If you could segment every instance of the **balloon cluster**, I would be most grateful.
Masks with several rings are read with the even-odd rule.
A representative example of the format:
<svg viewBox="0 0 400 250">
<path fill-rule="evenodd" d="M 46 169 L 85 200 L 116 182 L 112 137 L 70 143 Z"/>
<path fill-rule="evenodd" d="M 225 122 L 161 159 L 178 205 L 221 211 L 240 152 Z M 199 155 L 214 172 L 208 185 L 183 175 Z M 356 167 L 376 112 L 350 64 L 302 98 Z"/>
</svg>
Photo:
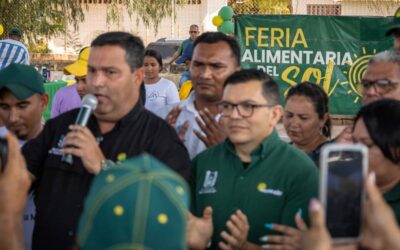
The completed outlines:
<svg viewBox="0 0 400 250">
<path fill-rule="evenodd" d="M 218 15 L 213 17 L 212 22 L 217 28 L 217 30 L 224 33 L 229 34 L 234 32 L 234 23 L 232 22 L 232 18 L 234 14 L 233 11 L 233 9 L 229 6 L 223 6 L 218 13 Z"/>
</svg>

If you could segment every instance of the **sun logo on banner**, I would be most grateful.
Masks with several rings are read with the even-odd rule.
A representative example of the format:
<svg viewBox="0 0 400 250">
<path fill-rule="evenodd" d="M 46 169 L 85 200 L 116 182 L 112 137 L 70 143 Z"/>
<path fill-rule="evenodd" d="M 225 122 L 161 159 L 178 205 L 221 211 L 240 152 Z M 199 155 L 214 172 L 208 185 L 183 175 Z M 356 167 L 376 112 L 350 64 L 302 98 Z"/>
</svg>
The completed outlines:
<svg viewBox="0 0 400 250">
<path fill-rule="evenodd" d="M 344 85 L 350 84 L 350 88 L 347 93 L 349 94 L 354 93 L 357 95 L 354 100 L 354 103 L 357 103 L 362 95 L 362 88 L 361 81 L 367 69 L 370 58 L 376 53 L 376 49 L 373 49 L 373 50 L 372 54 L 367 54 L 366 48 L 364 46 L 362 49 L 362 55 L 360 56 L 354 52 L 353 56 L 357 59 L 351 64 L 349 64 L 350 68 L 348 71 L 344 71 L 344 72 L 347 76 L 348 81 L 344 81 L 339 84 Z"/>
</svg>

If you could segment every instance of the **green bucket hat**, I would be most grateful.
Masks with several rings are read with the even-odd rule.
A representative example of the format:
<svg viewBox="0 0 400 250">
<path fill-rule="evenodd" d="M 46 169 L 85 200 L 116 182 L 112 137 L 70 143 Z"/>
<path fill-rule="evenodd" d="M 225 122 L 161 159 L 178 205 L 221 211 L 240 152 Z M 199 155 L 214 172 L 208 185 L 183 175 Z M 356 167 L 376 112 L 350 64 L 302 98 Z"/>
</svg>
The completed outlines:
<svg viewBox="0 0 400 250">
<path fill-rule="evenodd" d="M 185 181 L 170 169 L 150 155 L 145 154 L 138 157 L 121 162 L 98 174 L 93 181 L 90 191 L 85 202 L 84 210 L 78 228 L 78 242 L 80 249 L 187 249 L 186 242 L 186 220 L 190 195 Z"/>
<path fill-rule="evenodd" d="M 24 100 L 37 93 L 45 93 L 44 84 L 44 79 L 37 71 L 33 66 L 21 64 L 12 63 L 0 71 L 0 90 L 4 88 L 8 89 L 20 100 Z"/>
</svg>

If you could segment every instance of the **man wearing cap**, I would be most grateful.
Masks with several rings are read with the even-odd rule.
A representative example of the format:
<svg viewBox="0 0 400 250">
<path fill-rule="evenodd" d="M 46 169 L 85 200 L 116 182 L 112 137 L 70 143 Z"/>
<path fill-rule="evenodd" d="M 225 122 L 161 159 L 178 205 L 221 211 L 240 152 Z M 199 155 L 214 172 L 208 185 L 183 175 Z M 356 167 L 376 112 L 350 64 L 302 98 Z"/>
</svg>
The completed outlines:
<svg viewBox="0 0 400 250">
<path fill-rule="evenodd" d="M 393 18 L 393 20 L 389 25 L 389 27 L 386 32 L 386 36 L 390 36 L 393 35 L 394 39 L 394 44 L 393 46 L 395 50 L 400 51 L 400 8 L 398 8 Z"/>
<path fill-rule="evenodd" d="M 199 34 L 199 29 L 198 25 L 194 24 L 192 24 L 191 26 L 190 24 L 189 33 L 190 37 L 182 42 L 180 46 L 179 46 L 177 50 L 173 55 L 169 62 L 166 63 L 166 65 L 169 65 L 175 62 L 176 59 L 183 54 L 183 52 L 188 45 L 193 44 L 193 43 L 198 36 Z"/>
<path fill-rule="evenodd" d="M 108 168 L 112 162 L 118 162 L 146 152 L 162 162 L 186 179 L 190 176 L 191 163 L 187 151 L 174 130 L 166 122 L 145 109 L 140 99 L 140 88 L 143 82 L 144 72 L 143 64 L 144 54 L 144 45 L 140 38 L 124 32 L 109 32 L 100 35 L 92 41 L 88 64 L 87 81 L 88 93 L 96 96 L 98 103 L 89 119 L 86 127 L 74 124 L 80 109 L 71 110 L 47 121 L 42 132 L 38 137 L 24 145 L 22 150 L 32 177 L 33 188 L 36 193 L 35 202 L 37 212 L 33 237 L 33 249 L 71 249 L 75 239 L 78 221 L 82 211 L 85 198 L 89 190 L 93 177 Z M 74 157 L 72 163 L 62 161 L 64 154 L 70 154 Z"/>
<path fill-rule="evenodd" d="M 87 94 L 86 80 L 87 70 L 87 63 L 90 51 L 90 47 L 84 47 L 80 52 L 77 61 L 69 65 L 64 68 L 64 74 L 69 75 L 74 75 L 75 77 L 76 83 L 72 85 L 64 87 L 57 91 L 54 97 L 52 107 L 51 113 L 51 117 L 53 118 L 64 112 L 77 108 L 81 106 L 81 98 Z"/>
<path fill-rule="evenodd" d="M 24 44 L 21 43 L 20 40 L 22 36 L 22 31 L 18 28 L 11 28 L 9 34 L 9 39 L 0 40 L 0 69 L 7 67 L 11 63 L 29 64 L 30 62 L 29 52 L 28 51 Z"/>
<path fill-rule="evenodd" d="M 84 210 L 80 219 L 78 234 L 78 244 L 81 249 L 110 249 L 122 246 L 134 246 L 138 249 L 169 249 L 180 250 L 187 249 L 186 237 L 186 223 L 190 197 L 190 191 L 185 181 L 163 164 L 149 155 L 145 154 L 135 158 L 120 162 L 117 167 L 111 168 L 95 177 L 84 206 Z M 110 189 L 114 191 L 110 195 Z"/>
<path fill-rule="evenodd" d="M 30 140 L 37 137 L 44 127 L 41 121 L 43 113 L 47 107 L 49 98 L 45 92 L 43 84 L 44 80 L 40 74 L 31 66 L 13 63 L 0 71 L 0 117 L 3 121 L 6 127 L 0 127 L 0 136 L 5 136 L 7 130 L 16 135 L 21 146 Z M 32 234 L 35 221 L 35 208 L 33 200 L 32 192 L 28 198 L 23 217 L 24 225 L 24 233 L 25 249 L 31 249 Z"/>
</svg>

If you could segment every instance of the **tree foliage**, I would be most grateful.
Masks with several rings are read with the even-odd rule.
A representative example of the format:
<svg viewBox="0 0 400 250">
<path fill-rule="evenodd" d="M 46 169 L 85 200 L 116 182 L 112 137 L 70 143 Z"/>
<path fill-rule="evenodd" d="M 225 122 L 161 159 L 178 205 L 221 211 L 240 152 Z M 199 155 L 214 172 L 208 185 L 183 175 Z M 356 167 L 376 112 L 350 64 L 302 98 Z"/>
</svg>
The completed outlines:
<svg viewBox="0 0 400 250">
<path fill-rule="evenodd" d="M 5 32 L 8 32 L 11 27 L 18 27 L 22 29 L 28 40 L 29 45 L 31 45 L 38 41 L 40 37 L 49 37 L 58 33 L 64 30 L 64 25 L 66 19 L 76 27 L 79 22 L 84 19 L 82 8 L 76 0 L 71 0 L 65 1 L 66 5 L 64 7 L 64 0 L 31 0 L 27 1 L 23 0 L 0 0 L 0 24 L 4 25 Z"/>
<path fill-rule="evenodd" d="M 0 0 L 0 22 L 4 27 L 6 33 L 12 27 L 18 27 L 22 29 L 28 39 L 27 43 L 31 45 L 38 41 L 44 37 L 48 38 L 51 36 L 59 34 L 65 30 L 65 23 L 71 24 L 76 30 L 79 23 L 84 20 L 84 8 L 88 9 L 90 5 L 83 3 L 87 1 L 69 0 Z M 107 5 L 107 23 L 114 24 L 118 24 L 123 17 L 122 13 L 126 10 L 131 18 L 136 12 L 136 22 L 142 21 L 147 26 L 153 25 L 156 31 L 162 19 L 168 16 L 173 16 L 173 4 L 177 0 L 107 0 L 103 0 L 102 3 Z M 93 0 L 93 4 L 98 1 Z"/>
<path fill-rule="evenodd" d="M 119 24 L 122 17 L 121 10 L 126 9 L 131 18 L 135 12 L 137 15 L 136 21 L 139 22 L 140 20 L 147 26 L 153 25 L 155 31 L 157 32 L 159 24 L 161 23 L 162 19 L 168 16 L 173 16 L 173 8 L 174 0 L 145 0 L 147 1 L 139 0 L 111 0 L 107 7 L 107 23 L 115 23 Z"/>
<path fill-rule="evenodd" d="M 374 11 L 383 15 L 387 15 L 389 16 L 394 15 L 393 10 L 393 8 L 398 7 L 400 3 L 400 0 L 351 0 L 342 0 L 342 3 L 350 3 L 355 2 L 365 4 L 369 9 Z"/>
<path fill-rule="evenodd" d="M 229 0 L 228 3 L 234 10 L 235 14 L 291 14 L 291 0 Z"/>
</svg>

